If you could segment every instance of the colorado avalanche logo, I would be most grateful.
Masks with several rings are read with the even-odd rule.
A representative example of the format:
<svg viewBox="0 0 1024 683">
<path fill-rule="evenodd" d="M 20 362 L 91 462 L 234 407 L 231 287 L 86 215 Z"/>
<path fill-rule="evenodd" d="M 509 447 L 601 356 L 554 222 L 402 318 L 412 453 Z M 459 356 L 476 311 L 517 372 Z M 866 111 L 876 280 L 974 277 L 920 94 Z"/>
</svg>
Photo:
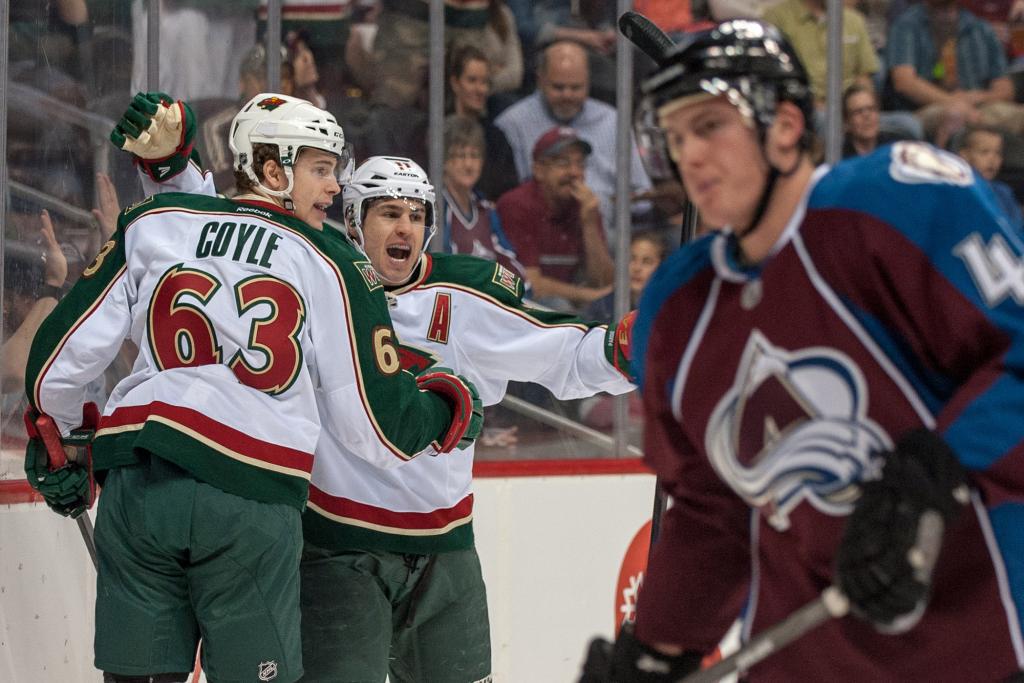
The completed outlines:
<svg viewBox="0 0 1024 683">
<path fill-rule="evenodd" d="M 714 408 L 706 433 L 706 448 L 711 462 L 721 478 L 750 504 L 763 510 L 772 526 L 784 532 L 789 526 L 789 513 L 803 500 L 825 514 L 840 516 L 849 514 L 859 493 L 858 481 L 878 477 L 881 461 L 871 454 L 891 448 L 891 439 L 880 426 L 867 418 L 867 390 L 862 374 L 850 358 L 833 348 L 813 347 L 791 352 L 772 345 L 759 331 L 754 330 L 747 342 L 733 386 Z"/>
</svg>

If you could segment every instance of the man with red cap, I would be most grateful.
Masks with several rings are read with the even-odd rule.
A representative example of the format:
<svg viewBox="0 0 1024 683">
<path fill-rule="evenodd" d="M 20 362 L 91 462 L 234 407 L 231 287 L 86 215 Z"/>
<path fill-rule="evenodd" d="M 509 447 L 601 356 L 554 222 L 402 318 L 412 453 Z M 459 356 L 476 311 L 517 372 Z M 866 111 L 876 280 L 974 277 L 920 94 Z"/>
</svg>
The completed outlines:
<svg viewBox="0 0 1024 683">
<path fill-rule="evenodd" d="M 614 267 L 605 238 L 598 198 L 584 180 L 585 163 L 593 148 L 570 127 L 556 126 L 544 133 L 534 145 L 532 156 L 533 177 L 501 196 L 496 204 L 501 221 L 520 258 L 537 301 L 557 309 L 570 310 L 583 306 L 611 292 Z"/>
</svg>

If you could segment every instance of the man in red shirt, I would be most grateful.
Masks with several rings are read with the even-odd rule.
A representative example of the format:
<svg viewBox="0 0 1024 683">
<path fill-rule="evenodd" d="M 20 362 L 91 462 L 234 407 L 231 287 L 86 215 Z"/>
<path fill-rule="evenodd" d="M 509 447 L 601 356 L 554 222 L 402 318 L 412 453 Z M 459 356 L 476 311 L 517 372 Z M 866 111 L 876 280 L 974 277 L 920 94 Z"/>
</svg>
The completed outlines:
<svg viewBox="0 0 1024 683">
<path fill-rule="evenodd" d="M 592 151 L 591 145 L 577 136 L 572 128 L 557 125 L 542 135 L 535 144 L 533 151 L 532 178 L 506 193 L 496 203 L 501 222 L 524 267 L 536 301 L 559 310 L 575 310 L 611 292 L 614 267 L 607 245 L 596 195 L 584 182 L 585 159 Z"/>
</svg>

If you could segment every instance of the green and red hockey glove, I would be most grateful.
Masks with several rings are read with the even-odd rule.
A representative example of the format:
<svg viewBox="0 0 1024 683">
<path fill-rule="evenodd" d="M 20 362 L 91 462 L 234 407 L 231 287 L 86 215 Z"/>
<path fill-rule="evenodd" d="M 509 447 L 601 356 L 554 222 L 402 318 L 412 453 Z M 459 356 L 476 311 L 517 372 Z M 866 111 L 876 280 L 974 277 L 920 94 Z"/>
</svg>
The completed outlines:
<svg viewBox="0 0 1024 683">
<path fill-rule="evenodd" d="M 605 337 L 605 354 L 609 363 L 631 382 L 636 382 L 631 369 L 632 353 L 632 333 L 637 311 L 633 310 L 624 315 L 617 325 L 609 327 Z"/>
<path fill-rule="evenodd" d="M 196 131 L 196 119 L 188 105 L 182 101 L 175 101 L 167 94 L 156 92 L 136 94 L 129 106 L 110 134 L 110 141 L 119 148 L 132 153 L 135 161 L 155 182 L 165 181 L 184 171 L 191 156 L 199 164 L 199 159 L 193 148 Z"/>
<path fill-rule="evenodd" d="M 95 484 L 92 474 L 91 443 L 99 421 L 99 412 L 95 403 L 86 403 L 83 407 L 83 425 L 72 431 L 68 437 L 62 437 L 53 419 L 30 408 L 26 411 L 24 417 L 29 440 L 26 450 L 25 470 L 28 483 L 41 494 L 51 509 L 64 516 L 76 518 L 90 508 L 95 498 Z"/>
<path fill-rule="evenodd" d="M 450 452 L 453 448 L 466 449 L 481 434 L 483 423 L 483 407 L 476 388 L 469 380 L 448 368 L 440 367 L 432 367 L 415 378 L 419 389 L 436 393 L 448 402 L 452 409 L 452 421 L 447 431 L 440 441 L 439 452 L 444 453 Z"/>
<path fill-rule="evenodd" d="M 867 482 L 862 487 L 862 493 L 846 523 L 845 531 L 837 555 L 837 583 L 849 599 L 853 613 L 869 621 L 882 632 L 899 633 L 911 629 L 922 616 L 928 600 L 934 566 L 940 551 L 945 528 L 955 520 L 960 511 L 969 501 L 966 473 L 954 453 L 937 433 L 924 429 L 917 429 L 903 436 L 892 451 L 886 454 L 881 478 Z"/>
</svg>

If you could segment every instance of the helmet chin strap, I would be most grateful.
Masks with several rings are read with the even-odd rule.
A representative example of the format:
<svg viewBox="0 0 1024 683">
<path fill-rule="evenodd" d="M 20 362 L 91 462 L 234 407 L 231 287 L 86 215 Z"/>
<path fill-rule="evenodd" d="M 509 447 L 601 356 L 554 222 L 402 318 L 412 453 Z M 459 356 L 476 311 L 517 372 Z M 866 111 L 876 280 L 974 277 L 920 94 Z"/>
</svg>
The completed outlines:
<svg viewBox="0 0 1024 683">
<path fill-rule="evenodd" d="M 766 135 L 763 131 L 761 135 L 762 141 L 761 150 L 769 169 L 768 176 L 751 221 L 745 229 L 736 233 L 737 239 L 741 240 L 753 232 L 762 219 L 769 203 L 777 182 L 779 178 L 785 178 L 794 174 L 800 166 L 802 159 L 799 154 L 794 164 L 787 171 L 782 171 L 769 160 L 764 145 Z"/>
<path fill-rule="evenodd" d="M 267 187 L 259 180 L 250 166 L 246 168 L 246 174 L 255 185 L 260 193 L 272 198 L 279 199 L 286 210 L 294 211 L 294 204 L 290 196 L 291 191 L 294 189 L 294 176 L 291 167 L 286 165 L 281 165 L 287 179 L 288 183 L 284 190 L 274 190 Z"/>
</svg>

